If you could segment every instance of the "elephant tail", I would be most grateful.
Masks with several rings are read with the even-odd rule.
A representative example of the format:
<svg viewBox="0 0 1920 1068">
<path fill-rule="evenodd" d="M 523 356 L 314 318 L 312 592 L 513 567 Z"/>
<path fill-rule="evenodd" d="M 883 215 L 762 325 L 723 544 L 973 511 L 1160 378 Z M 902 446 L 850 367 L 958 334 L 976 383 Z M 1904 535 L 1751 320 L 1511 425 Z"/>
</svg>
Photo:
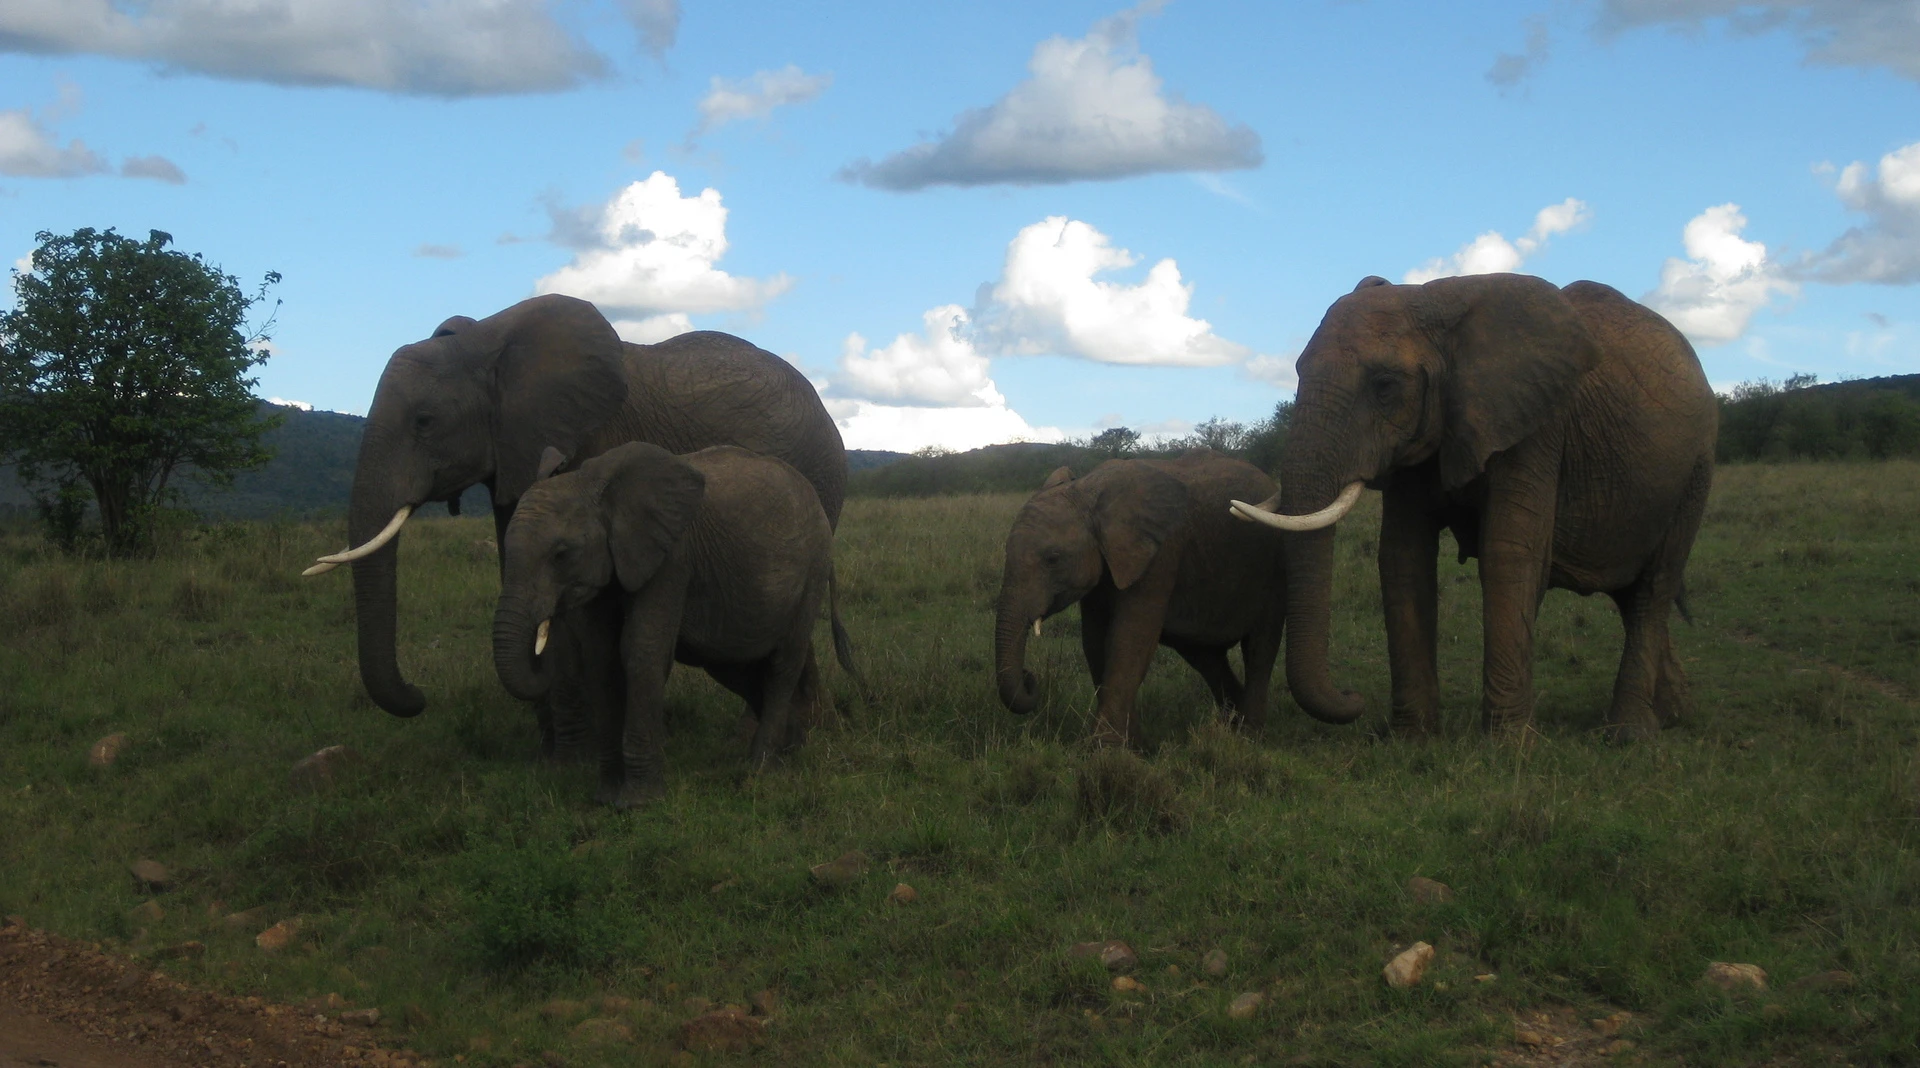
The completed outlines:
<svg viewBox="0 0 1920 1068">
<path fill-rule="evenodd" d="M 830 625 L 836 658 L 841 667 L 852 677 L 863 696 L 870 693 L 866 680 L 854 664 L 850 637 L 842 622 L 838 600 L 837 569 L 830 569 L 828 579 Z"/>
<path fill-rule="evenodd" d="M 1685 581 L 1683 577 L 1676 594 L 1674 603 L 1682 619 L 1689 625 L 1694 625 L 1695 621 L 1690 608 Z"/>
</svg>

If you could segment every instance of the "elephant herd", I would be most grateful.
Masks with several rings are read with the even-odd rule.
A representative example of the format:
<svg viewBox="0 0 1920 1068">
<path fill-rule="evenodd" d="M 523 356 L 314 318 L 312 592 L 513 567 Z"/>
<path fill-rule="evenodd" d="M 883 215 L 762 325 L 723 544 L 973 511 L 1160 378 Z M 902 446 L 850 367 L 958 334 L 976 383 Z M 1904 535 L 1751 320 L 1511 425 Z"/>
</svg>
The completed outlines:
<svg viewBox="0 0 1920 1068">
<path fill-rule="evenodd" d="M 1690 344 L 1662 317 L 1603 285 L 1496 273 L 1399 286 L 1371 276 L 1333 304 L 1298 358 L 1299 388 L 1277 488 L 1263 471 L 1205 449 L 1167 460 L 1113 459 L 1079 478 L 1060 468 L 1025 505 L 1009 533 L 994 632 L 995 685 L 1012 712 L 1032 709 L 1037 682 L 1023 664 L 1027 637 L 1046 618 L 1078 603 L 1084 655 L 1099 695 L 1094 741 L 1125 746 L 1133 739 L 1133 700 L 1157 646 L 1169 646 L 1203 677 L 1222 715 L 1251 730 L 1263 725 L 1271 673 L 1285 633 L 1287 683 L 1299 706 L 1323 722 L 1349 723 L 1365 712 L 1359 695 L 1336 688 L 1328 666 L 1334 527 L 1366 487 L 1383 491 L 1379 568 L 1396 735 L 1438 731 L 1437 562 L 1441 529 L 1479 566 L 1483 613 L 1482 727 L 1502 736 L 1531 723 L 1534 616 L 1548 587 L 1609 595 L 1620 609 L 1626 636 L 1606 726 L 1615 741 L 1646 737 L 1686 712 L 1689 690 L 1667 630 L 1711 482 L 1718 407 Z M 390 358 L 370 407 L 348 511 L 349 551 L 322 558 L 308 573 L 352 564 L 361 677 L 373 701 L 399 717 L 419 714 L 425 697 L 400 674 L 395 647 L 398 532 L 413 510 L 484 483 L 491 493 L 503 584 L 492 638 L 497 671 L 510 693 L 535 702 L 548 755 L 600 760 L 600 800 L 631 807 L 662 791 L 661 692 L 673 662 L 699 666 L 746 701 L 756 723 L 751 756 L 758 767 L 801 740 L 826 709 L 811 633 L 824 603 L 840 664 L 854 670 L 834 591 L 832 540 L 846 494 L 846 455 L 837 428 L 808 380 L 784 361 L 736 337 L 702 330 L 652 345 L 625 343 L 590 303 L 559 295 L 533 298 L 480 321 L 458 316 Z M 1237 679 L 1227 655 L 1238 644 L 1246 677 Z"/>
</svg>

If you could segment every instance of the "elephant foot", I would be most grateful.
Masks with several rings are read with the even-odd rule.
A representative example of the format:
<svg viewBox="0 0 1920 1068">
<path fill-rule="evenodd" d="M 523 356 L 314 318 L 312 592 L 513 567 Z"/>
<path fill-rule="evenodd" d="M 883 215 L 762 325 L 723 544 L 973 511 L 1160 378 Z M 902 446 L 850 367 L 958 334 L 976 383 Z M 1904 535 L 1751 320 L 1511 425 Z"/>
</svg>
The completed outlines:
<svg viewBox="0 0 1920 1068">
<path fill-rule="evenodd" d="M 1650 740 L 1659 735 L 1662 725 L 1649 708 L 1636 715 L 1611 719 L 1606 728 L 1606 739 L 1611 745 L 1623 745 Z"/>
<path fill-rule="evenodd" d="M 1090 739 L 1090 744 L 1096 749 L 1113 748 L 1126 749 L 1131 746 L 1128 738 L 1103 722 L 1097 726 Z"/>
<path fill-rule="evenodd" d="M 1428 741 L 1440 739 L 1442 732 L 1438 714 L 1412 714 L 1395 716 L 1391 719 L 1385 733 L 1394 740 L 1419 741 Z"/>
<path fill-rule="evenodd" d="M 596 759 L 597 755 L 593 744 L 585 742 L 551 744 L 543 748 L 542 760 L 553 765 L 569 766 L 590 763 Z"/>
<path fill-rule="evenodd" d="M 1530 713 L 1525 715 L 1499 716 L 1488 715 L 1483 718 L 1483 730 L 1489 737 L 1498 742 L 1522 745 L 1529 743 L 1535 734 Z"/>
<path fill-rule="evenodd" d="M 665 791 L 664 782 L 657 780 L 634 781 L 630 780 L 618 788 L 611 797 L 602 800 L 617 810 L 624 811 L 646 806 L 664 797 Z"/>
<path fill-rule="evenodd" d="M 1653 712 L 1661 728 L 1670 727 L 1693 714 L 1693 703 L 1689 686 L 1684 679 L 1663 678 L 1653 704 Z"/>
</svg>

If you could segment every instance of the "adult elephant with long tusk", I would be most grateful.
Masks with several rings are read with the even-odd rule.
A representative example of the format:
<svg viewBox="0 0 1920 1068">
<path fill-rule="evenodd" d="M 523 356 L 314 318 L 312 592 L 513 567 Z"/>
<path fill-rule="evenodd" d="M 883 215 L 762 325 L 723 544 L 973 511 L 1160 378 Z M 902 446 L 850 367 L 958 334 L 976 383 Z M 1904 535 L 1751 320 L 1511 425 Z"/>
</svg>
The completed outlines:
<svg viewBox="0 0 1920 1068">
<path fill-rule="evenodd" d="M 349 562 L 354 570 L 360 671 L 370 697 L 393 715 L 412 716 L 424 709 L 425 697 L 400 673 L 396 653 L 397 546 L 402 525 L 421 504 L 456 500 L 463 491 L 479 483 L 491 489 L 497 536 L 545 461 L 572 465 L 629 441 L 649 442 L 680 454 L 715 445 L 736 445 L 785 460 L 811 482 L 831 524 L 836 524 L 844 499 L 847 460 L 838 430 L 809 381 L 785 361 L 737 337 L 709 331 L 686 333 L 655 345 L 625 344 L 591 303 L 550 294 L 524 301 L 484 319 L 451 317 L 426 340 L 403 346 L 388 361 L 369 409 L 350 501 L 348 531 L 352 549 L 321 559 L 308 574 Z M 562 617 L 551 637 L 577 664 L 575 674 L 611 670 L 591 659 L 608 643 L 583 622 Z M 548 750 L 580 750 L 588 746 L 585 709 L 546 725 Z M 836 643 L 845 643 L 844 629 L 833 620 Z"/>
<path fill-rule="evenodd" d="M 1295 532 L 1285 542 L 1288 564 L 1287 675 L 1293 695 L 1310 712 L 1359 713 L 1360 697 L 1335 688 L 1327 666 L 1333 525 L 1366 485 L 1384 491 L 1379 566 L 1392 683 L 1392 726 L 1396 732 L 1429 733 L 1438 730 L 1439 692 L 1436 659 L 1438 534 L 1450 528 L 1464 558 L 1478 557 L 1483 605 L 1483 726 L 1498 734 L 1524 729 L 1533 715 L 1532 638 L 1537 607 L 1548 586 L 1611 595 L 1624 617 L 1625 642 L 1608 716 L 1609 735 L 1617 740 L 1647 736 L 1681 715 L 1688 704 L 1686 682 L 1667 628 L 1712 479 L 1717 405 L 1690 344 L 1662 317 L 1604 285 L 1579 281 L 1561 289 L 1539 278 L 1499 273 L 1398 286 L 1372 276 L 1334 303 L 1298 359 L 1299 389 L 1276 498 L 1257 505 L 1234 502 L 1235 513 Z"/>
</svg>

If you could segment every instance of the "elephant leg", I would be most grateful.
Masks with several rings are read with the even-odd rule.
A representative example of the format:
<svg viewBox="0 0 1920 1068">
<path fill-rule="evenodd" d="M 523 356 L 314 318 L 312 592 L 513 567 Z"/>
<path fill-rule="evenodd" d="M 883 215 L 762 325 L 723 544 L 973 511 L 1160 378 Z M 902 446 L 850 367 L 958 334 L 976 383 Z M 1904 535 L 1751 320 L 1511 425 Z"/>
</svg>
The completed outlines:
<svg viewBox="0 0 1920 1068">
<path fill-rule="evenodd" d="M 1226 648 L 1168 642 L 1169 646 L 1200 674 L 1210 690 L 1217 714 L 1223 720 L 1237 722 L 1244 689 L 1230 666 Z"/>
<path fill-rule="evenodd" d="M 760 686 L 760 673 L 752 668 L 734 665 L 713 665 L 706 669 L 711 678 L 743 700 L 745 705 L 735 725 L 734 734 L 740 744 L 748 745 L 757 732 L 762 698 Z"/>
<path fill-rule="evenodd" d="M 1550 575 L 1562 434 L 1556 427 L 1488 460 L 1488 488 L 1481 526 L 1480 572 L 1483 601 L 1483 667 L 1482 728 L 1497 737 L 1523 734 L 1534 719 L 1533 640 L 1537 611 Z"/>
<path fill-rule="evenodd" d="M 1111 625 L 1111 602 L 1105 591 L 1097 590 L 1081 601 L 1081 640 L 1085 661 L 1096 690 L 1102 685 L 1106 673 L 1108 632 Z"/>
<path fill-rule="evenodd" d="M 608 591 L 555 623 L 555 630 L 562 632 L 572 653 L 572 670 L 575 681 L 571 701 L 554 708 L 555 759 L 585 763 L 595 757 L 601 740 L 593 726 L 618 717 L 625 701 L 625 678 L 620 666 L 619 644 L 624 596 L 618 591 Z"/>
<path fill-rule="evenodd" d="M 1405 485 L 1389 485 L 1384 495 L 1378 566 L 1388 644 L 1391 684 L 1391 731 L 1399 735 L 1434 736 L 1440 731 L 1437 649 L 1437 567 L 1439 524 L 1413 483 L 1414 475 L 1400 474 L 1394 480 Z"/>
<path fill-rule="evenodd" d="M 1115 592 L 1107 633 L 1104 669 L 1099 690 L 1093 739 L 1096 745 L 1130 746 L 1134 740 L 1133 717 L 1136 695 L 1157 649 L 1178 567 L 1177 553 L 1159 552 L 1139 579 L 1126 589 Z"/>
<path fill-rule="evenodd" d="M 782 748 L 789 751 L 803 745 L 813 728 L 834 726 L 839 719 L 831 694 L 826 688 L 822 671 L 811 642 L 808 641 L 805 660 L 795 693 L 788 726 Z"/>
<path fill-rule="evenodd" d="M 806 615 L 808 625 L 763 662 L 761 714 L 750 757 L 753 770 L 759 771 L 769 767 L 779 755 L 787 740 L 790 720 L 803 676 L 812 660 L 811 623 L 816 612 Z"/>
<path fill-rule="evenodd" d="M 544 758 L 561 763 L 586 762 L 595 754 L 594 726 L 603 707 L 596 708 L 592 691 L 593 681 L 586 673 L 588 655 L 581 645 L 586 630 L 581 621 L 582 610 L 562 614 L 554 619 L 550 634 L 548 654 L 551 658 L 553 684 L 547 697 L 536 703 L 536 715 L 541 727 Z"/>
<path fill-rule="evenodd" d="M 1284 625 L 1284 614 L 1276 609 L 1241 641 L 1245 681 L 1239 706 L 1238 727 L 1246 733 L 1256 734 L 1264 730 L 1273 670 L 1281 644 Z"/>
<path fill-rule="evenodd" d="M 1686 564 L 1703 512 L 1712 470 L 1704 463 L 1698 466 L 1678 513 L 1649 565 L 1633 586 L 1612 595 L 1621 612 L 1626 637 L 1608 718 L 1608 733 L 1611 740 L 1624 741 L 1649 737 L 1684 714 L 1690 702 L 1690 689 L 1671 644 L 1670 621 Z"/>
<path fill-rule="evenodd" d="M 687 576 L 680 568 L 663 568 L 645 587 L 631 596 L 620 638 L 620 652 L 626 675 L 625 698 L 617 732 L 609 731 L 609 754 L 603 757 L 601 790 L 598 799 L 624 809 L 638 806 L 664 795 L 664 694 L 673 661 L 686 594 Z"/>
</svg>

